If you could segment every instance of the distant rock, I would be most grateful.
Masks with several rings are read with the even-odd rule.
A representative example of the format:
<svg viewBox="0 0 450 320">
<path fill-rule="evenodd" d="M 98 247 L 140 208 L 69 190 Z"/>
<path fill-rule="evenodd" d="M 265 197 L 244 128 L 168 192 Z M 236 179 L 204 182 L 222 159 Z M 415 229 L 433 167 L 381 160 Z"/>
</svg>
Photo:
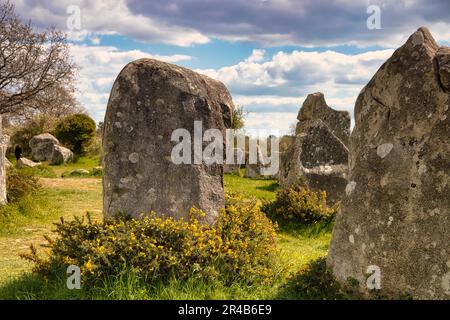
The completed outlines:
<svg viewBox="0 0 450 320">
<path fill-rule="evenodd" d="M 259 145 L 257 145 L 256 152 L 256 157 L 254 163 L 248 163 L 250 162 L 250 158 L 249 157 L 247 162 L 249 162 L 245 165 L 245 169 L 244 176 L 248 178 L 260 178 L 264 176 L 264 172 L 263 171 L 266 165 L 265 160 L 266 160 L 263 154 Z"/>
<path fill-rule="evenodd" d="M 337 138 L 343 142 L 347 147 L 350 134 L 350 124 L 351 122 L 349 113 L 346 111 L 337 111 L 328 106 L 325 100 L 323 93 L 319 92 L 308 95 L 299 111 L 297 118 L 299 121 L 296 127 L 296 135 L 302 132 L 304 125 L 308 125 L 308 121 L 321 120 Z"/>
<path fill-rule="evenodd" d="M 232 164 L 228 164 L 226 162 L 223 166 L 224 173 L 240 174 L 241 163 L 242 164 L 246 163 L 245 162 L 245 155 L 243 150 L 239 148 L 234 148 L 233 151 L 233 157 L 234 163 Z"/>
<path fill-rule="evenodd" d="M 27 167 L 29 168 L 33 168 L 38 166 L 42 164 L 39 162 L 35 162 L 24 157 L 21 157 L 16 163 L 16 168 L 20 169 L 21 168 Z"/>
<path fill-rule="evenodd" d="M 52 165 L 57 165 L 65 163 L 72 162 L 73 160 L 73 152 L 69 149 L 59 145 L 54 145 L 53 147 L 53 151 L 50 158 L 49 163 Z"/>
<path fill-rule="evenodd" d="M 327 263 L 339 280 L 344 283 L 350 277 L 359 282 L 361 292 L 368 293 L 368 273 L 373 275 L 372 280 L 379 276 L 382 293 L 389 297 L 411 296 L 415 299 L 450 299 L 450 113 L 449 109 L 450 99 L 448 81 L 450 52 L 448 47 L 439 48 L 429 31 L 425 28 L 420 28 L 384 63 L 358 96 L 355 107 L 355 125 L 350 139 L 349 162 L 349 180 L 333 232 Z"/>
<path fill-rule="evenodd" d="M 350 118 L 347 112 L 333 110 L 326 103 L 322 93 L 309 94 L 299 112 L 295 139 L 286 152 L 282 153 L 279 177 L 280 186 L 285 189 L 295 185 L 304 186 L 313 191 L 325 191 L 327 195 L 328 204 L 334 204 L 343 196 L 347 182 L 348 160 L 348 150 L 347 146 L 350 127 Z"/>
<path fill-rule="evenodd" d="M 81 176 L 90 175 L 90 172 L 89 171 L 85 169 L 80 168 L 78 169 L 72 170 L 69 174 L 69 176 Z"/>
<path fill-rule="evenodd" d="M 45 133 L 34 136 L 29 142 L 29 145 L 32 150 L 31 156 L 33 160 L 38 161 L 47 161 L 52 158 L 54 147 L 55 145 L 59 145 L 58 139 L 49 133 Z"/>
<path fill-rule="evenodd" d="M 35 136 L 29 141 L 29 145 L 32 150 L 31 156 L 33 160 L 38 161 L 48 161 L 52 165 L 57 165 L 73 161 L 73 152 L 69 149 L 59 145 L 58 139 L 52 135 L 48 133 L 44 133 Z"/>
<path fill-rule="evenodd" d="M 113 217 L 120 212 L 136 217 L 154 211 L 159 214 L 179 218 L 187 218 L 193 205 L 206 213 L 205 222 L 214 223 L 220 211 L 224 207 L 223 168 L 222 164 L 175 164 L 172 160 L 172 148 L 178 144 L 171 141 L 172 133 L 177 129 L 184 129 L 194 138 L 194 121 L 202 121 L 202 132 L 214 128 L 220 130 L 225 137 L 225 129 L 231 127 L 232 114 L 234 106 L 229 92 L 222 83 L 188 69 L 151 59 L 140 59 L 128 64 L 119 74 L 112 88 L 104 121 L 103 154 L 103 166 L 104 214 L 106 218 Z M 210 144 L 204 141 L 202 148 Z M 192 156 L 195 148 L 190 146 Z"/>
</svg>

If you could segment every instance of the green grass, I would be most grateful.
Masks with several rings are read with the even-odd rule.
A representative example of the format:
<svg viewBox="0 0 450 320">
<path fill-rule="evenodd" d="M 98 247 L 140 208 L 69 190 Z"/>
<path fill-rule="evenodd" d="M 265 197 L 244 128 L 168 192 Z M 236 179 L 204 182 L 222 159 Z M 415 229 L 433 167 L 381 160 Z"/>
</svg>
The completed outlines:
<svg viewBox="0 0 450 320">
<path fill-rule="evenodd" d="M 224 185 L 226 190 L 242 194 L 246 196 L 251 197 L 257 198 L 261 200 L 275 200 L 275 191 L 278 186 L 277 180 L 263 179 L 250 179 L 241 177 L 237 175 L 229 174 L 224 174 Z"/>
<path fill-rule="evenodd" d="M 100 166 L 100 156 L 87 156 L 85 157 L 81 157 L 76 160 L 76 162 L 68 163 L 60 165 L 50 165 L 46 162 L 44 162 L 39 166 L 32 168 L 23 168 L 19 169 L 19 171 L 30 174 L 40 177 L 49 178 L 56 178 L 68 173 L 76 169 L 85 169 L 91 172 L 94 167 Z M 15 167 L 16 160 L 11 158 L 11 162 Z M 85 175 L 80 177 L 86 177 Z M 92 177 L 93 175 L 87 176 Z"/>
<path fill-rule="evenodd" d="M 278 261 L 282 268 L 280 275 L 273 285 L 250 286 L 237 282 L 227 286 L 219 281 L 206 281 L 199 279 L 191 279 L 184 281 L 173 279 L 169 282 L 150 285 L 142 282 L 138 276 L 130 274 L 110 278 L 94 290 L 68 290 L 65 285 L 65 274 L 58 280 L 45 283 L 37 276 L 30 272 L 32 265 L 18 257 L 18 253 L 27 253 L 29 244 L 39 245 L 44 243 L 43 234 L 51 234 L 53 223 L 58 221 L 60 216 L 69 219 L 75 216 L 82 216 L 89 210 L 95 219 L 101 219 L 102 201 L 101 180 L 97 178 L 60 178 L 62 173 L 72 169 L 81 168 L 89 170 L 98 165 L 98 157 L 79 158 L 77 163 L 50 167 L 58 178 L 41 178 L 42 191 L 35 195 L 25 198 L 14 204 L 10 204 L 0 209 L 0 299 L 296 299 L 297 296 L 283 289 L 289 281 L 289 277 L 297 272 L 307 262 L 326 256 L 331 235 L 332 225 L 317 224 L 306 225 L 271 217 L 278 224 L 279 228 L 276 239 L 279 250 Z M 226 174 L 224 180 L 225 190 L 243 194 L 248 197 L 255 197 L 261 200 L 274 200 L 277 180 L 252 179 Z"/>
</svg>

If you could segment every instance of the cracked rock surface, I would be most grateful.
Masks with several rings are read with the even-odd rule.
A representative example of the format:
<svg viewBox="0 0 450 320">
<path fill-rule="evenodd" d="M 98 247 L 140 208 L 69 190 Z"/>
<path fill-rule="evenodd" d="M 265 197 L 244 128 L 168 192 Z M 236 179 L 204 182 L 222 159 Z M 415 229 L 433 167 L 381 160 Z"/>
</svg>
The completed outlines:
<svg viewBox="0 0 450 320">
<path fill-rule="evenodd" d="M 449 68 L 450 52 L 448 47 L 439 48 L 429 31 L 425 28 L 420 28 L 385 62 L 361 92 L 355 104 L 355 125 L 349 142 L 349 180 L 333 232 L 327 263 L 339 280 L 343 283 L 350 277 L 359 281 L 361 292 L 367 292 L 366 272 L 375 266 L 379 267 L 382 291 L 389 296 L 398 297 L 408 294 L 417 299 L 450 299 L 450 159 Z"/>
<path fill-rule="evenodd" d="M 104 214 L 106 218 L 113 216 L 120 212 L 135 217 L 154 211 L 158 214 L 182 218 L 188 217 L 190 208 L 194 206 L 206 213 L 205 222 L 213 223 L 224 204 L 223 175 L 223 166 L 218 164 L 206 165 L 203 161 L 200 165 L 193 162 L 194 148 L 194 121 L 201 121 L 203 134 L 207 129 L 219 129 L 224 136 L 225 130 L 231 126 L 232 113 L 234 106 L 229 92 L 222 83 L 182 67 L 151 59 L 140 59 L 128 64 L 119 74 L 112 88 L 104 121 L 103 158 L 104 173 L 103 178 L 103 194 Z M 191 164 L 175 164 L 171 158 L 173 147 L 179 143 L 172 141 L 172 132 L 177 129 L 185 129 L 191 138 L 190 150 L 191 154 Z M 202 151 L 211 142 L 203 141 L 200 145 Z"/>
</svg>

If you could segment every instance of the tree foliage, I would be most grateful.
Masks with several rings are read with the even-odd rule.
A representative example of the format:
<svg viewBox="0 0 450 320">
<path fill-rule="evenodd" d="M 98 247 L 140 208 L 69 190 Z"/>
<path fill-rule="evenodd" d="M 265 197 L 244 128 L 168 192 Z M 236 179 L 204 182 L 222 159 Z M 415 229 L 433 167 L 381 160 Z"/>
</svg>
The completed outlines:
<svg viewBox="0 0 450 320">
<path fill-rule="evenodd" d="M 68 44 L 65 34 L 54 29 L 50 29 L 43 31 L 38 31 L 33 28 L 30 22 L 24 24 L 15 12 L 15 6 L 8 0 L 0 5 L 0 114 L 8 114 L 18 116 L 22 116 L 35 113 L 48 107 L 51 102 L 53 106 L 68 105 L 72 106 L 76 105 L 73 95 L 73 84 L 76 68 L 70 57 Z"/>
<path fill-rule="evenodd" d="M 59 122 L 55 129 L 55 135 L 59 140 L 63 144 L 69 148 L 74 152 L 79 155 L 85 154 L 87 149 L 92 142 L 96 135 L 96 124 L 94 120 L 85 114 L 75 114 L 65 118 Z"/>
</svg>

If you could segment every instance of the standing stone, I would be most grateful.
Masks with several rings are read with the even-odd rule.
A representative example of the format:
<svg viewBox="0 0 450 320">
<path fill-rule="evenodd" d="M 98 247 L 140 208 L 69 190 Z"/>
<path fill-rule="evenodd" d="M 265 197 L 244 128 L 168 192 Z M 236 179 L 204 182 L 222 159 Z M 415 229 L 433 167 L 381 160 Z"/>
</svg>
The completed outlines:
<svg viewBox="0 0 450 320">
<path fill-rule="evenodd" d="M 233 155 L 234 164 L 227 164 L 225 163 L 223 167 L 224 173 L 228 173 L 235 174 L 239 175 L 240 173 L 241 164 L 245 164 L 245 158 L 244 160 L 245 155 L 243 150 L 239 148 L 233 148 L 231 151 Z"/>
<path fill-rule="evenodd" d="M 128 64 L 119 74 L 113 86 L 106 111 L 103 145 L 104 154 L 103 158 L 104 172 L 103 176 L 104 204 L 104 215 L 108 218 L 120 212 L 136 217 L 143 213 L 155 212 L 177 218 L 186 218 L 191 207 L 195 206 L 206 213 L 205 222 L 213 223 L 224 204 L 223 175 L 223 166 L 219 164 L 174 164 L 171 159 L 172 148 L 180 142 L 171 142 L 172 131 L 182 128 L 188 131 L 194 143 L 194 121 L 202 121 L 203 132 L 211 128 L 219 129 L 225 138 L 225 129 L 231 127 L 232 112 L 234 107 L 230 94 L 223 84 L 208 77 L 178 66 L 151 59 L 140 59 Z M 210 143 L 203 141 L 203 149 Z M 191 154 L 195 153 L 192 145 Z"/>
<path fill-rule="evenodd" d="M 334 110 L 327 105 L 322 93 L 309 94 L 299 112 L 295 139 L 286 152 L 282 153 L 279 177 L 280 186 L 285 189 L 295 185 L 304 186 L 313 191 L 326 191 L 328 204 L 333 204 L 340 200 L 347 184 L 348 160 L 348 151 L 347 147 L 350 124 L 350 117 L 348 112 Z"/>
<path fill-rule="evenodd" d="M 448 48 L 439 48 L 427 28 L 420 28 L 387 60 L 361 92 L 355 106 L 355 126 L 350 139 L 350 164 L 349 181 L 334 230 L 327 263 L 339 280 L 345 282 L 349 277 L 358 280 L 362 292 L 367 292 L 366 280 L 368 269 L 380 268 L 381 290 L 388 296 L 396 297 L 408 294 L 417 299 L 450 299 L 450 125 L 448 72 L 450 55 Z"/>
<path fill-rule="evenodd" d="M 250 157 L 248 157 L 248 162 L 245 167 L 245 169 L 244 176 L 248 178 L 259 178 L 263 177 L 264 173 L 263 171 L 266 165 L 265 157 L 264 156 L 259 145 L 257 145 L 256 152 L 256 163 L 249 163 L 250 161 Z"/>
<path fill-rule="evenodd" d="M 0 115 L 0 205 L 5 205 L 7 202 L 6 174 L 7 161 L 8 162 L 9 162 L 6 158 L 6 152 L 9 142 L 9 136 L 3 134 L 2 123 L 2 119 Z"/>
<path fill-rule="evenodd" d="M 297 118 L 299 121 L 296 127 L 296 135 L 302 132 L 304 124 L 308 125 L 308 121 L 320 119 L 336 137 L 340 140 L 347 146 L 350 134 L 350 116 L 348 112 L 335 110 L 328 106 L 325 100 L 323 93 L 319 92 L 308 95 L 299 111 Z"/>
</svg>

